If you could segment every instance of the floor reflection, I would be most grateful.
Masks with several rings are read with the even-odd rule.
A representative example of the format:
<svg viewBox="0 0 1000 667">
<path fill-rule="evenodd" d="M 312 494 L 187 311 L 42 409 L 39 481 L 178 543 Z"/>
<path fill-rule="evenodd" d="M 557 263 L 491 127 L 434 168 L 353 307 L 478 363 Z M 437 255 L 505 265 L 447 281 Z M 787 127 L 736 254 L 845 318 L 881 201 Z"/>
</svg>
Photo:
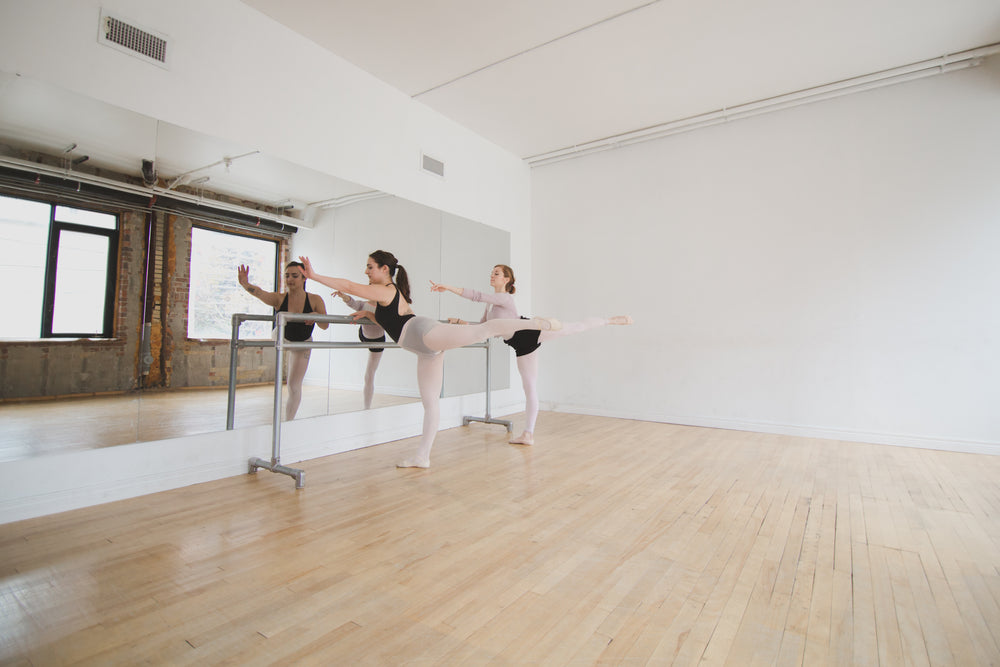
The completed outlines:
<svg viewBox="0 0 1000 667">
<path fill-rule="evenodd" d="M 8 461 L 48 454 L 91 449 L 225 430 L 228 398 L 227 388 L 219 388 L 146 393 L 141 396 L 102 396 L 0 404 L 0 461 Z M 303 397 L 296 418 L 300 419 L 359 410 L 362 400 L 360 392 L 303 386 Z M 235 428 L 271 423 L 274 397 L 272 384 L 239 388 L 236 395 Z M 375 393 L 372 408 L 378 408 L 413 402 L 416 398 Z"/>
</svg>

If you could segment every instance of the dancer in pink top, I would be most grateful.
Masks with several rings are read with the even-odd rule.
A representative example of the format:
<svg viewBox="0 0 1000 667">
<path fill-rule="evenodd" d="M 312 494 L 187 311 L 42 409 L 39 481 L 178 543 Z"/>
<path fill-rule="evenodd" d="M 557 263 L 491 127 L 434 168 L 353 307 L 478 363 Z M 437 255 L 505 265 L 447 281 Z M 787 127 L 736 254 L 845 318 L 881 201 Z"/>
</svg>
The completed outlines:
<svg viewBox="0 0 1000 667">
<path fill-rule="evenodd" d="M 518 331 L 510 338 L 503 341 L 515 350 L 518 370 L 521 376 L 526 402 L 526 423 L 524 433 L 510 441 L 511 444 L 532 445 L 538 410 L 537 378 L 538 372 L 538 349 L 542 342 L 606 325 L 628 325 L 633 323 L 630 316 L 615 316 L 609 318 L 591 317 L 578 322 L 564 322 L 561 329 L 552 331 L 524 330 Z M 508 265 L 500 264 L 493 267 L 489 282 L 495 293 L 484 293 L 468 288 L 458 288 L 431 282 L 431 291 L 440 292 L 449 291 L 470 300 L 487 304 L 481 323 L 497 318 L 512 319 L 519 317 L 513 295 L 516 290 L 513 270 Z M 449 318 L 449 322 L 464 324 L 469 323 L 456 318 Z"/>
</svg>

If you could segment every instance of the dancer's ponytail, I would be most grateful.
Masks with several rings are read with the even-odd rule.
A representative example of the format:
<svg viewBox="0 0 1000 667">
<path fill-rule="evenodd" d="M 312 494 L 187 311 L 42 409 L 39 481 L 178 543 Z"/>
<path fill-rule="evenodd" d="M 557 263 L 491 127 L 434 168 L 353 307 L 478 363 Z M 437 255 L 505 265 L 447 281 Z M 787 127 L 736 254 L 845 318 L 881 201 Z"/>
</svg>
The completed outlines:
<svg viewBox="0 0 1000 667">
<path fill-rule="evenodd" d="M 397 263 L 395 282 L 402 296 L 408 303 L 412 303 L 412 300 L 410 296 L 410 287 L 407 273 L 405 269 L 401 264 Z"/>
<path fill-rule="evenodd" d="M 400 293 L 407 303 L 413 303 L 410 294 L 410 287 L 407 273 L 405 269 L 391 252 L 380 250 L 376 250 L 368 256 L 379 266 L 386 266 L 389 270 L 389 275 L 397 287 Z"/>
</svg>

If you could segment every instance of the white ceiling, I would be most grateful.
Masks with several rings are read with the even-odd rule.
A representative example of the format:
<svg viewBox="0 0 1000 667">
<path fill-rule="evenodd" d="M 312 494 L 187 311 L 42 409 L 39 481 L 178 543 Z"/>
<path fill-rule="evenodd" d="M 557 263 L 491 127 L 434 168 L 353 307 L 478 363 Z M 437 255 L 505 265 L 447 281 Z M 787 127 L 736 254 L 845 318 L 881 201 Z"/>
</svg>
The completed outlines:
<svg viewBox="0 0 1000 667">
<path fill-rule="evenodd" d="M 1000 1 L 996 0 L 741 0 L 364 0 L 242 0 L 249 5 L 495 143 L 524 158 L 708 112 L 1000 42 Z"/>
<path fill-rule="evenodd" d="M 527 158 L 717 110 L 1000 42 L 1000 0 L 727 0 L 241 0 L 265 14 L 520 157 Z M 10 74 L 0 73 L 0 141 L 58 155 L 71 143 L 80 145 L 68 158 L 89 154 L 88 166 L 105 167 L 136 175 L 141 158 L 155 155 L 159 175 L 168 182 L 191 170 L 190 178 L 210 177 L 202 188 L 271 205 L 291 200 L 299 217 L 314 204 L 358 195 L 368 189 L 257 153 L 238 160 L 228 169 L 218 161 L 254 150 L 230 144 Z"/>
</svg>

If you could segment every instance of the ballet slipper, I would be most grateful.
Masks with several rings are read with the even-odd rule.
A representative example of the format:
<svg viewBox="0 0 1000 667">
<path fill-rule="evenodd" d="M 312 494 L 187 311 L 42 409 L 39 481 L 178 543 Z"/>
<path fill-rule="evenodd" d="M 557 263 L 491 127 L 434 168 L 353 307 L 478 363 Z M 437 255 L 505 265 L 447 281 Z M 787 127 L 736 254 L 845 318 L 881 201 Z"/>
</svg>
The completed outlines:
<svg viewBox="0 0 1000 667">
<path fill-rule="evenodd" d="M 557 318 L 532 317 L 531 321 L 539 326 L 539 329 L 545 331 L 555 331 L 562 328 L 562 324 Z"/>
<path fill-rule="evenodd" d="M 508 444 L 534 445 L 533 437 L 533 433 L 525 431 L 518 437 L 510 440 Z"/>
<path fill-rule="evenodd" d="M 420 459 L 406 459 L 396 464 L 396 468 L 429 468 L 429 459 L 422 460 Z"/>
<path fill-rule="evenodd" d="M 607 321 L 608 325 L 632 325 L 634 320 L 630 317 L 632 316 L 624 315 L 609 317 Z"/>
</svg>

